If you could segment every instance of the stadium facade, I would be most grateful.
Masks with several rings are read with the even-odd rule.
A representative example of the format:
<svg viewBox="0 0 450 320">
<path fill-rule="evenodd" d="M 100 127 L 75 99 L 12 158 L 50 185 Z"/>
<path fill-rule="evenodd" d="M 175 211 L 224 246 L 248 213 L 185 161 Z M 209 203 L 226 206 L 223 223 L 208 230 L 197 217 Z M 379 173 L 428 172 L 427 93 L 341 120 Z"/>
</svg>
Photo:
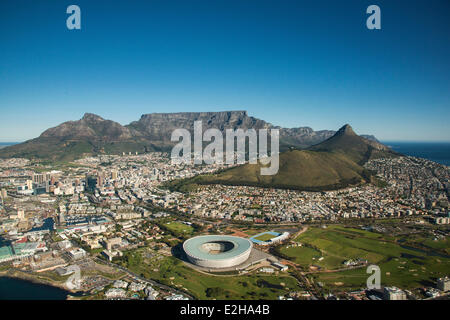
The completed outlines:
<svg viewBox="0 0 450 320">
<path fill-rule="evenodd" d="M 222 235 L 207 235 L 190 238 L 184 242 L 183 247 L 189 261 L 195 265 L 208 268 L 227 268 L 236 266 L 245 262 L 249 258 L 252 248 L 252 243 L 250 240 L 243 238 L 234 236 Z"/>
</svg>

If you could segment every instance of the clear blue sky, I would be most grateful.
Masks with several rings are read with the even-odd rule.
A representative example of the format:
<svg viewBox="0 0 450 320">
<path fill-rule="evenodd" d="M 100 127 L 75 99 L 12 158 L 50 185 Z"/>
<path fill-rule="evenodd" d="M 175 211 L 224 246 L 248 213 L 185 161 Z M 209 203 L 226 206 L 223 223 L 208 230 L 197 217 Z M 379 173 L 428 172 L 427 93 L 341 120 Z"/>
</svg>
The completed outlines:
<svg viewBox="0 0 450 320">
<path fill-rule="evenodd" d="M 20 141 L 38 136 L 43 131 L 64 121 L 80 119 L 85 112 L 91 112 L 123 124 L 139 119 L 141 114 L 155 112 L 246 110 L 251 115 L 284 127 L 309 126 L 316 130 L 337 128 L 349 122 L 358 133 L 370 133 L 383 140 L 450 141 L 450 25 L 448 0 L 389 1 L 341 0 L 288 1 L 284 0 L 209 0 L 87 1 L 0 0 L 0 141 Z M 372 3 L 381 7 L 382 30 L 369 31 L 366 27 L 366 9 Z M 81 7 L 82 29 L 73 31 L 66 29 L 66 9 L 72 3 Z"/>
</svg>

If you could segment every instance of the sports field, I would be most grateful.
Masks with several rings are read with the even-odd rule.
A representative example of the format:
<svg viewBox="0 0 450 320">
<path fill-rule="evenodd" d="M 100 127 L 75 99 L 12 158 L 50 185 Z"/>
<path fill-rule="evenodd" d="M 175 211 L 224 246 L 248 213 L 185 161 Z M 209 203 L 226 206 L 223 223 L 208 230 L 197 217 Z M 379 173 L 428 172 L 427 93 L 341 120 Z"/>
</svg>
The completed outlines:
<svg viewBox="0 0 450 320">
<path fill-rule="evenodd" d="M 262 244 L 280 235 L 280 233 L 275 232 L 271 231 L 267 231 L 267 232 L 260 233 L 250 238 L 251 241 L 257 244 Z"/>
<path fill-rule="evenodd" d="M 193 227 L 180 222 L 169 222 L 164 224 L 164 226 L 171 231 L 177 234 L 186 235 L 188 235 L 192 233 L 193 231 Z"/>
<path fill-rule="evenodd" d="M 254 238 L 261 241 L 267 241 L 276 237 L 278 235 L 268 234 L 270 233 L 265 233 L 257 237 Z"/>
</svg>

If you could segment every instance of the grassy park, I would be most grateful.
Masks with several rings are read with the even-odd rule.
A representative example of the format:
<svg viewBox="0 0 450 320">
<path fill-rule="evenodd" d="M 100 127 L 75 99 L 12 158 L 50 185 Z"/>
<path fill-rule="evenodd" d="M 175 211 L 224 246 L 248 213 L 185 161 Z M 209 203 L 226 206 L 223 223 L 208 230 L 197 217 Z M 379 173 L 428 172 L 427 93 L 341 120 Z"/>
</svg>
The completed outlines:
<svg viewBox="0 0 450 320">
<path fill-rule="evenodd" d="M 181 290 L 186 290 L 198 299 L 249 299 L 253 300 L 262 299 L 277 299 L 279 295 L 287 294 L 288 292 L 298 290 L 297 280 L 289 275 L 241 275 L 223 276 L 211 275 L 197 271 L 187 266 L 180 260 L 171 256 L 165 257 L 154 255 L 150 258 L 146 258 L 146 249 L 142 248 L 127 253 L 126 262 L 127 267 L 134 272 L 143 276 L 177 288 Z"/>
<path fill-rule="evenodd" d="M 179 222 L 168 222 L 163 225 L 168 229 L 168 230 L 175 234 L 180 235 L 189 235 L 193 233 L 194 229 L 192 226 Z"/>
<path fill-rule="evenodd" d="M 344 268 L 343 262 L 350 259 L 367 259 L 369 264 L 377 264 L 381 269 L 383 285 L 394 285 L 404 288 L 416 288 L 433 284 L 436 278 L 450 274 L 450 257 L 444 252 L 448 245 L 448 240 L 437 241 L 423 238 L 420 243 L 417 237 L 410 240 L 404 237 L 396 237 L 354 228 L 346 228 L 342 226 L 330 226 L 326 228 L 311 228 L 294 240 L 303 246 L 284 246 L 280 248 L 280 252 L 308 272 L 311 265 L 320 266 L 322 272 L 308 275 L 328 287 L 357 288 L 365 287 L 365 283 L 368 276 L 364 267 L 350 270 L 335 272 L 328 272 Z"/>
</svg>

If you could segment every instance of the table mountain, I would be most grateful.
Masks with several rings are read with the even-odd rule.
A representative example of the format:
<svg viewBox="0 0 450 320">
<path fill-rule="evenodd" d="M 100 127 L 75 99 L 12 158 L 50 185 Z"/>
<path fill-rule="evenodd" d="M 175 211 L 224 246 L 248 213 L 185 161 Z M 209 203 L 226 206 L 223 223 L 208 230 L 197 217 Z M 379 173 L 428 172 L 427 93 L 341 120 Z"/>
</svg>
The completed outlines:
<svg viewBox="0 0 450 320">
<path fill-rule="evenodd" d="M 309 127 L 287 128 L 277 127 L 266 121 L 249 116 L 246 111 L 226 111 L 222 112 L 192 112 L 170 113 L 155 113 L 142 115 L 140 119 L 124 126 L 111 120 L 106 120 L 99 116 L 88 112 L 79 120 L 66 122 L 45 131 L 38 137 L 19 144 L 0 149 L 0 157 L 15 157 L 36 158 L 56 160 L 72 160 L 86 155 L 105 154 L 119 154 L 123 152 L 134 152 L 169 151 L 174 144 L 170 140 L 171 134 L 174 129 L 183 128 L 193 131 L 194 121 L 202 120 L 204 129 L 217 128 L 223 131 L 227 129 L 249 129 L 276 128 L 280 130 L 280 150 L 287 150 L 291 147 L 298 148 L 305 148 L 319 143 L 333 136 L 335 131 L 327 130 L 315 131 Z M 374 136 L 365 136 L 369 139 L 376 142 Z"/>
</svg>

